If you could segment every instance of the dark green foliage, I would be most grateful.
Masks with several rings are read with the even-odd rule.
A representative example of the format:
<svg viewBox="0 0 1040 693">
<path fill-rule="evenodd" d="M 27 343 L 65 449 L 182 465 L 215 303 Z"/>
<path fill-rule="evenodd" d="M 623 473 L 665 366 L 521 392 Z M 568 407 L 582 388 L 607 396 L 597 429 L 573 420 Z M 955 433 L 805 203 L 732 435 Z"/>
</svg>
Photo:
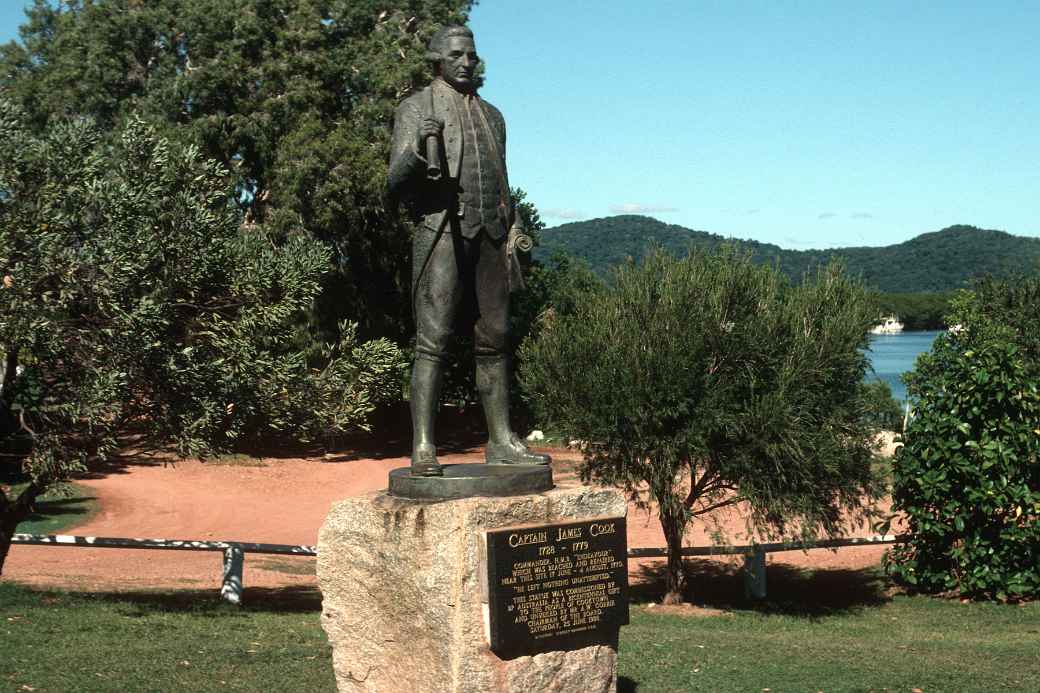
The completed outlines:
<svg viewBox="0 0 1040 693">
<path fill-rule="evenodd" d="M 903 411 L 899 403 L 893 396 L 891 388 L 888 384 L 880 380 L 862 383 L 862 387 L 865 410 L 865 422 L 875 430 L 898 431 L 902 430 Z"/>
<path fill-rule="evenodd" d="M 518 346 L 524 339 L 538 331 L 539 326 L 556 315 L 572 315 L 587 295 L 603 288 L 603 281 L 582 261 L 566 255 L 558 254 L 545 263 L 534 263 L 525 275 L 526 288 L 514 296 L 511 307 L 511 336 Z"/>
<path fill-rule="evenodd" d="M 908 392 L 918 402 L 893 466 L 893 510 L 906 517 L 911 541 L 891 551 L 887 567 L 894 576 L 925 592 L 953 591 L 965 596 L 1002 599 L 1040 595 L 1040 359 L 1040 315 L 1036 298 L 1040 295 L 1040 280 L 1022 280 L 1009 284 L 988 280 L 956 300 L 950 320 L 961 327 L 937 338 L 930 353 L 920 356 L 916 368 L 907 378 Z"/>
<path fill-rule="evenodd" d="M 922 292 L 920 293 L 899 293 L 877 294 L 875 298 L 883 315 L 896 315 L 907 331 L 926 330 L 939 330 L 948 328 L 944 318 L 949 311 L 954 292 Z"/>
<path fill-rule="evenodd" d="M 583 477 L 634 491 L 645 487 L 656 504 L 669 546 L 669 600 L 678 599 L 683 587 L 679 550 L 688 520 L 728 505 L 744 503 L 751 527 L 765 533 L 813 535 L 818 531 L 837 532 L 845 512 L 863 511 L 875 490 L 871 473 L 872 433 L 865 423 L 860 384 L 868 365 L 863 350 L 875 311 L 864 290 L 832 267 L 799 286 L 791 286 L 778 272 L 728 250 L 715 254 L 695 250 L 679 261 L 660 251 L 618 269 L 609 288 L 580 291 L 573 302 L 573 311 L 546 316 L 537 336 L 520 347 L 521 382 L 543 424 L 585 441 Z"/>
<path fill-rule="evenodd" d="M 324 345 L 320 367 L 308 363 L 293 341 L 293 332 L 319 292 L 321 275 L 328 269 L 328 249 L 303 234 L 291 234 L 279 244 L 265 226 L 243 225 L 226 170 L 191 147 L 172 145 L 139 120 L 131 119 L 117 141 L 106 145 L 98 131 L 82 120 L 55 125 L 41 138 L 22 127 L 18 110 L 0 99 L 0 346 L 7 360 L 2 396 L 33 440 L 31 454 L 22 466 L 33 482 L 12 509 L 0 493 L 0 531 L 49 484 L 114 450 L 118 435 L 133 426 L 157 442 L 172 444 L 183 454 L 206 455 L 271 431 L 307 440 L 364 426 L 376 403 L 398 395 L 402 357 L 397 347 L 387 340 L 358 342 L 355 324 L 341 323 L 339 340 Z M 0 568 L 5 547 L 0 535 Z"/>
<path fill-rule="evenodd" d="M 731 243 L 750 253 L 755 262 L 778 265 L 787 276 L 795 281 L 839 258 L 852 276 L 861 277 L 867 286 L 885 293 L 943 292 L 965 287 L 973 277 L 985 275 L 1004 276 L 1014 272 L 1035 273 L 1040 266 L 1040 239 L 1013 236 L 1004 232 L 965 226 L 953 226 L 934 233 L 927 233 L 900 244 L 882 247 L 853 247 L 825 250 L 787 250 L 775 245 L 749 240 L 735 240 L 662 222 L 643 216 L 623 215 L 567 224 L 545 230 L 539 259 L 560 250 L 582 258 L 599 274 L 630 257 L 638 261 L 652 244 L 657 244 L 676 255 L 684 254 L 690 246 L 708 249 Z M 932 313 L 927 324 L 910 329 L 935 329 L 935 318 L 942 315 Z"/>
<path fill-rule="evenodd" d="M 559 253 L 547 262 L 533 262 L 525 271 L 525 289 L 512 297 L 510 320 L 511 338 L 516 349 L 526 339 L 536 334 L 557 315 L 572 315 L 587 295 L 603 288 L 603 281 L 590 270 L 584 262 Z M 514 370 L 511 391 L 512 409 L 518 422 L 542 425 L 534 416 L 519 384 L 519 372 Z"/>
<path fill-rule="evenodd" d="M 331 249 L 334 271 L 323 278 L 325 288 L 311 327 L 320 342 L 335 333 L 341 319 L 358 320 L 361 336 L 385 336 L 401 341 L 409 334 L 408 259 L 410 250 L 407 225 L 385 199 L 388 147 L 393 111 L 399 100 L 430 77 L 424 58 L 425 43 L 439 22 L 463 20 L 469 0 L 72 0 L 60 3 L 37 0 L 21 32 L 24 46 L 12 42 L 0 48 L 0 90 L 25 109 L 35 130 L 69 115 L 90 115 L 107 135 L 132 114 L 139 114 L 172 141 L 197 145 L 204 156 L 223 164 L 251 223 L 262 224 L 277 243 L 299 232 L 322 241 Z"/>
<path fill-rule="evenodd" d="M 970 313 L 962 308 L 953 318 L 958 321 L 965 319 L 975 325 L 975 331 L 995 332 L 1016 344 L 1021 351 L 1023 359 L 1031 367 L 1040 368 L 1040 279 L 1021 276 L 1016 276 L 1004 281 L 988 278 L 976 282 L 973 288 L 974 299 L 969 302 Z"/>
</svg>

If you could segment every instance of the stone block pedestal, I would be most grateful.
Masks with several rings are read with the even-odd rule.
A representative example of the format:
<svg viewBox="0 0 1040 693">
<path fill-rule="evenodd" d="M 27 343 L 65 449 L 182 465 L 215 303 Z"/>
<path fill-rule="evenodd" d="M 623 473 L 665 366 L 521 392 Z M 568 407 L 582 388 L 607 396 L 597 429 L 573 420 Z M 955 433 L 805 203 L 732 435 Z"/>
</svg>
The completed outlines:
<svg viewBox="0 0 1040 693">
<path fill-rule="evenodd" d="M 521 692 L 612 693 L 616 690 L 616 642 L 501 660 L 488 646 L 481 553 L 482 532 L 505 527 L 573 522 L 596 518 L 625 517 L 625 497 L 617 491 L 579 486 L 555 489 L 534 495 L 427 502 L 398 499 L 383 492 L 352 498 L 334 504 L 319 534 L 317 575 L 323 598 L 322 624 L 333 647 L 333 662 L 340 693 L 456 693 Z"/>
</svg>

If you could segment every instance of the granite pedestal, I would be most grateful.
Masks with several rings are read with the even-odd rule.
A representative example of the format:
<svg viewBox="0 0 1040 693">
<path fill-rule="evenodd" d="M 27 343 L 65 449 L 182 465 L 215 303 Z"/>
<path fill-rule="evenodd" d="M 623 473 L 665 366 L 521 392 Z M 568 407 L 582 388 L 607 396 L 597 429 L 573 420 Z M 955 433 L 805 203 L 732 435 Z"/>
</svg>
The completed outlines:
<svg viewBox="0 0 1040 693">
<path fill-rule="evenodd" d="M 332 645 L 335 674 L 340 693 L 464 693 L 562 691 L 569 693 L 611 693 L 616 690 L 617 638 L 573 649 L 550 651 L 504 659 L 492 652 L 488 645 L 486 574 L 481 563 L 483 532 L 508 527 L 541 525 L 626 516 L 626 501 L 619 491 L 572 485 L 535 494 L 505 497 L 478 497 L 432 502 L 398 498 L 381 491 L 335 503 L 319 534 L 317 573 L 323 599 L 322 623 Z"/>
</svg>

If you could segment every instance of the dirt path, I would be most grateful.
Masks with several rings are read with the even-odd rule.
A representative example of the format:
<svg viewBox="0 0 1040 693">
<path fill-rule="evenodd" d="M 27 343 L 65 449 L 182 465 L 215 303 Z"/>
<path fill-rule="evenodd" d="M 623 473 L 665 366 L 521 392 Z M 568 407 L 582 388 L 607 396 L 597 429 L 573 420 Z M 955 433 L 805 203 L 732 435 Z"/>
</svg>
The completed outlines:
<svg viewBox="0 0 1040 693">
<path fill-rule="evenodd" d="M 102 511 L 82 525 L 68 529 L 64 533 L 91 536 L 218 540 L 312 545 L 333 501 L 385 487 L 389 470 L 407 464 L 407 458 L 359 459 L 330 458 L 234 460 L 230 465 L 189 460 L 166 466 L 153 460 L 132 464 L 81 482 L 94 491 Z M 13 546 L 5 567 L 4 578 L 35 584 L 76 588 L 116 590 L 181 587 L 215 589 L 220 585 L 221 553 Z M 246 587 L 314 586 L 314 558 L 247 555 L 244 579 Z M 768 562 L 800 567 L 855 569 L 877 565 L 884 550 L 880 546 L 771 554 Z M 657 519 L 634 507 L 629 514 L 629 546 L 634 547 L 661 547 L 665 544 Z M 720 519 L 731 543 L 745 543 L 742 520 L 734 514 Z M 687 538 L 687 545 L 711 544 L 707 529 L 698 523 Z M 662 561 L 646 559 L 629 564 L 634 581 Z M 441 457 L 445 463 L 478 462 L 483 457 L 476 451 Z M 558 477 L 558 483 L 575 483 L 567 474 Z M 719 559 L 736 565 L 740 558 Z M 864 527 L 857 534 L 870 534 Z"/>
</svg>

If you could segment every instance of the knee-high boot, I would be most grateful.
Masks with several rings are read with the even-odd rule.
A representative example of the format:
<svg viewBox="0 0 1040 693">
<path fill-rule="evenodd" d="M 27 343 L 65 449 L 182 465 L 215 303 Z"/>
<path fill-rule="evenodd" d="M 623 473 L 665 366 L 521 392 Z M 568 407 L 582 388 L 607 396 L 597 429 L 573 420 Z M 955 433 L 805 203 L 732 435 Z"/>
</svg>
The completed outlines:
<svg viewBox="0 0 1040 693">
<path fill-rule="evenodd" d="M 476 360 L 476 383 L 486 417 L 489 436 L 485 454 L 486 462 L 490 464 L 549 464 L 552 460 L 548 455 L 532 453 L 511 429 L 509 421 L 509 364 L 507 358 L 500 356 L 490 357 L 478 356 Z"/>
<path fill-rule="evenodd" d="M 436 457 L 435 430 L 436 413 L 438 408 L 442 375 L 442 364 L 429 359 L 417 357 L 413 363 L 411 382 L 410 406 L 413 431 L 413 448 L 411 462 L 412 474 L 422 476 L 439 476 L 443 474 L 442 468 Z"/>
</svg>

